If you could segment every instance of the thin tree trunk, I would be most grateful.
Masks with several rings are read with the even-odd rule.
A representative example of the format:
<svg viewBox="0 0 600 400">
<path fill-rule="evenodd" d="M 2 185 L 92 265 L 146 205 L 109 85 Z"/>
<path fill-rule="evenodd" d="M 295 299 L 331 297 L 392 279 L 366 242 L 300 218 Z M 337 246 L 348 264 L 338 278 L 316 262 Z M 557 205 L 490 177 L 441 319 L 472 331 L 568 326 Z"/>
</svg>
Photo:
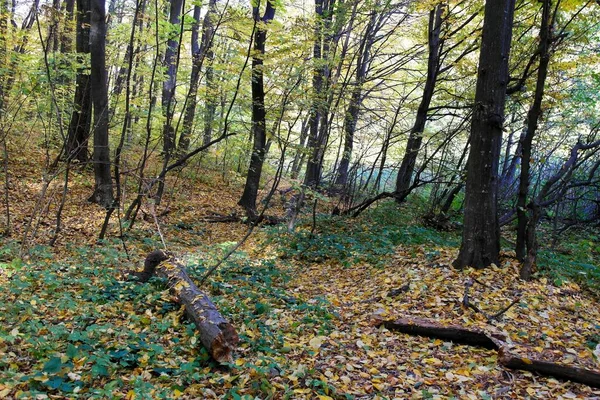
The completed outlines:
<svg viewBox="0 0 600 400">
<path fill-rule="evenodd" d="M 178 148 L 180 153 L 184 153 L 188 150 L 197 106 L 197 95 L 200 78 L 200 74 L 205 58 L 209 57 L 209 63 L 214 58 L 214 54 L 212 50 L 212 46 L 215 30 L 213 20 L 215 12 L 216 0 L 210 0 L 208 6 L 208 10 L 205 15 L 202 26 L 202 35 L 201 42 L 198 43 L 197 27 L 195 27 L 196 33 L 192 32 L 192 52 L 193 62 L 190 80 L 190 86 L 183 121 L 182 131 L 179 141 Z M 200 18 L 200 7 L 195 5 L 194 12 L 194 18 Z M 207 67 L 207 85 L 208 83 L 208 69 L 210 69 L 210 77 L 212 85 L 213 75 L 212 66 Z M 210 142 L 211 130 L 208 131 L 209 140 L 203 139 L 204 144 Z M 212 110 L 212 114 L 214 117 L 215 103 L 211 100 Z M 204 136 L 206 139 L 206 121 Z M 212 125 L 212 118 L 209 123 Z"/>
<path fill-rule="evenodd" d="M 163 157 L 168 160 L 175 147 L 175 132 L 172 125 L 174 110 L 174 99 L 177 71 L 177 61 L 180 35 L 179 30 L 181 27 L 180 17 L 182 8 L 183 0 L 170 0 L 169 22 L 171 27 L 178 26 L 177 30 L 170 33 L 164 59 L 164 65 L 167 70 L 165 81 L 163 83 L 161 100 L 165 119 L 163 130 Z"/>
<path fill-rule="evenodd" d="M 528 239 L 527 226 L 528 226 L 527 203 L 528 198 L 532 148 L 533 139 L 536 133 L 539 118 L 542 112 L 542 102 L 544 94 L 545 83 L 548 71 L 548 67 L 550 59 L 549 48 L 551 38 L 550 36 L 551 0 L 543 0 L 540 33 L 539 50 L 540 58 L 537 76 L 536 88 L 532 105 L 527 115 L 526 130 L 522 143 L 522 155 L 518 197 L 517 200 L 517 232 L 516 255 L 519 260 L 523 262 L 527 254 L 527 246 L 531 239 Z"/>
<path fill-rule="evenodd" d="M 305 118 L 302 123 L 302 125 L 299 138 L 298 147 L 295 153 L 291 169 L 291 179 L 297 179 L 305 159 L 306 153 L 306 141 L 308 137 L 309 122 L 307 118 Z M 311 117 L 309 113 L 307 117 L 309 117 Z"/>
<path fill-rule="evenodd" d="M 354 137 L 362 101 L 362 88 L 370 64 L 371 48 L 375 33 L 375 24 L 378 12 L 373 10 L 364 34 L 361 43 L 357 60 L 355 84 L 345 116 L 344 143 L 344 147 L 339 167 L 335 185 L 341 188 L 346 186 L 348 178 L 348 170 L 352 154 Z"/>
<path fill-rule="evenodd" d="M 267 4 L 264 16 L 260 19 L 258 7 L 254 7 L 253 14 L 257 25 L 255 29 L 254 42 L 254 51 L 252 61 L 252 98 L 253 102 L 252 113 L 252 122 L 253 148 L 244 191 L 238 204 L 244 208 L 249 218 L 253 219 L 257 218 L 256 203 L 264 159 L 266 152 L 266 115 L 264 101 L 265 97 L 263 79 L 263 60 L 265 51 L 266 33 L 266 28 L 261 24 L 267 24 L 274 18 L 275 10 L 271 2 L 267 0 Z"/>
<path fill-rule="evenodd" d="M 90 48 L 91 58 L 91 68 L 90 83 L 94 113 L 94 151 L 93 155 L 95 182 L 94 192 L 90 200 L 106 208 L 113 207 L 113 188 L 110 165 L 110 160 L 108 114 L 108 98 L 107 75 L 105 63 L 106 19 L 105 10 L 105 2 L 101 0 L 91 0 Z"/>
<path fill-rule="evenodd" d="M 83 163 L 88 162 L 88 141 L 90 133 L 92 110 L 91 90 L 90 75 L 87 68 L 83 66 L 85 55 L 90 53 L 90 25 L 91 7 L 90 0 L 77 0 L 76 43 L 77 58 L 80 65 L 77 70 L 75 95 L 74 99 L 73 110 L 68 129 L 65 155 L 68 160 L 77 160 Z"/>
<path fill-rule="evenodd" d="M 74 12 L 75 0 L 65 0 L 64 4 L 65 12 L 65 22 L 64 22 L 60 37 L 60 52 L 64 54 L 72 52 L 72 23 Z"/>
<path fill-rule="evenodd" d="M 438 74 L 440 67 L 440 52 L 441 46 L 440 33 L 442 25 L 442 15 L 444 7 L 442 4 L 438 4 L 435 8 L 430 11 L 428 33 L 428 49 L 429 47 L 427 74 L 422 98 L 417 111 L 415 122 L 411 130 L 406 147 L 406 151 L 399 169 L 396 182 L 396 191 L 399 195 L 398 200 L 405 198 L 411 184 L 416 162 L 421 146 L 429 108 L 434 92 Z"/>
</svg>

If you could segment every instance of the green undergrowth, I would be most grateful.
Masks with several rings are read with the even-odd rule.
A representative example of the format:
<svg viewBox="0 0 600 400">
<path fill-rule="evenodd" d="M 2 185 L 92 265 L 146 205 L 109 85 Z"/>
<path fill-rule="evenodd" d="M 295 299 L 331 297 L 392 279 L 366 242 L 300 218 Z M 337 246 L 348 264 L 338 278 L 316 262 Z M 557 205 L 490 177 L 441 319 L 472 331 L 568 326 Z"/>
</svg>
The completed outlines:
<svg viewBox="0 0 600 400">
<path fill-rule="evenodd" d="M 338 262 L 347 267 L 357 263 L 368 263 L 379 266 L 385 266 L 388 261 L 387 256 L 393 254 L 397 245 L 422 246 L 426 254 L 434 252 L 436 247 L 457 247 L 460 243 L 460 235 L 456 232 L 443 232 L 421 225 L 412 202 L 399 206 L 390 201 L 366 211 L 357 218 L 323 215 L 317 216 L 314 232 L 309 218 L 292 233 L 288 233 L 285 227 L 273 227 L 268 230 L 268 241 L 277 245 L 280 257 L 309 262 L 320 262 L 327 261 Z"/>
<path fill-rule="evenodd" d="M 331 329 L 333 316 L 325 299 L 302 299 L 289 294 L 284 288 L 288 278 L 269 260 L 252 261 L 243 253 L 235 255 L 203 286 L 221 311 L 239 330 L 241 354 L 234 365 L 216 366 L 200 343 L 194 327 L 177 304 L 173 302 L 163 281 L 154 277 L 147 285 L 125 280 L 124 272 L 133 266 L 115 242 L 104 246 L 71 248 L 69 259 L 57 261 L 43 248 L 36 251 L 28 262 L 19 261 L 4 280 L 3 289 L 0 293 L 0 385 L 14 398 L 54 396 L 61 398 L 122 398 L 133 392 L 137 399 L 173 398 L 173 394 L 199 382 L 234 399 L 271 398 L 275 391 L 268 378 L 274 374 L 292 374 L 295 368 L 286 359 L 289 338 L 308 329 L 325 336 Z M 191 278 L 198 281 L 229 245 L 225 244 L 201 255 L 191 255 L 186 261 Z M 6 246 L 2 251 L 5 266 L 13 250 Z"/>
<path fill-rule="evenodd" d="M 554 280 L 555 284 L 560 285 L 565 280 L 571 280 L 576 282 L 583 287 L 588 289 L 596 295 L 600 297 L 600 238 L 597 232 L 587 232 L 583 231 L 574 236 L 563 238 L 560 243 L 556 248 L 543 248 L 539 251 L 538 258 L 538 266 L 542 274 L 546 274 Z"/>
</svg>

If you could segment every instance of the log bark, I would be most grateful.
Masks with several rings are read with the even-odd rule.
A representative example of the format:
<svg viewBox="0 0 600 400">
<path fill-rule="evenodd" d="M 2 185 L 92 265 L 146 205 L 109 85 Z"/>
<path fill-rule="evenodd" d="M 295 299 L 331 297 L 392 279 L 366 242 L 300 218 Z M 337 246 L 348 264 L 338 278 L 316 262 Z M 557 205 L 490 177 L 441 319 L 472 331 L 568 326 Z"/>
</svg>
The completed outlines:
<svg viewBox="0 0 600 400">
<path fill-rule="evenodd" d="M 572 366 L 563 365 L 536 359 L 533 359 L 517 356 L 508 352 L 502 347 L 499 351 L 498 359 L 500 364 L 508 368 L 536 372 L 542 375 L 550 376 L 583 384 L 593 387 L 600 388 L 600 372 Z"/>
<path fill-rule="evenodd" d="M 381 321 L 378 325 L 383 325 L 388 329 L 412 335 L 430 337 L 453 341 L 454 342 L 473 346 L 482 347 L 489 349 L 498 350 L 503 340 L 494 338 L 489 334 L 482 330 L 471 328 L 467 328 L 457 325 L 443 325 L 436 322 L 424 319 L 412 318 L 401 318 L 391 321 Z"/>
<path fill-rule="evenodd" d="M 500 365 L 510 369 L 530 371 L 543 375 L 584 384 L 593 387 L 600 388 L 600 371 L 596 371 L 532 358 L 523 357 L 512 352 L 503 333 L 473 328 L 468 328 L 458 325 L 447 325 L 426 319 L 416 318 L 401 318 L 387 321 L 377 319 L 374 326 L 383 326 L 388 329 L 412 335 L 423 336 L 448 340 L 458 343 L 498 350 L 498 361 Z"/>
<path fill-rule="evenodd" d="M 238 342 L 239 338 L 233 325 L 222 316 L 215 305 L 206 294 L 199 289 L 190 278 L 184 266 L 172 256 L 160 250 L 149 253 L 146 259 L 143 272 L 135 272 L 131 274 L 137 276 L 140 282 L 147 282 L 154 274 L 167 280 L 171 294 L 177 298 L 178 303 L 184 305 L 188 316 L 193 320 L 197 328 L 201 342 L 215 360 L 221 362 L 232 362 L 232 353 Z"/>
</svg>

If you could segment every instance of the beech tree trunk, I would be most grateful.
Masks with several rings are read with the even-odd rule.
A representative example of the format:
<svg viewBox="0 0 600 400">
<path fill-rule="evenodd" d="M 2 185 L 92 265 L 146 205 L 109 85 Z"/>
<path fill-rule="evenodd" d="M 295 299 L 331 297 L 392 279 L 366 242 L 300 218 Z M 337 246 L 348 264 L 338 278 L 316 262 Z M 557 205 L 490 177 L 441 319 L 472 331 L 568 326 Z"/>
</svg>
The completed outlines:
<svg viewBox="0 0 600 400">
<path fill-rule="evenodd" d="M 79 66 L 77 70 L 76 83 L 76 88 L 72 113 L 68 129 L 65 155 L 69 159 L 75 159 L 83 163 L 88 162 L 88 142 L 90 131 L 92 109 L 90 76 L 86 67 Z M 91 9 L 90 0 L 77 0 L 76 44 L 76 50 L 79 63 L 84 64 L 84 54 L 90 53 L 90 39 Z"/>
<path fill-rule="evenodd" d="M 270 1 L 267 1 L 267 5 L 263 18 L 259 17 L 259 11 L 257 7 L 254 8 L 253 13 L 257 26 L 256 27 L 254 38 L 254 51 L 252 61 L 252 98 L 253 102 L 252 111 L 252 125 L 253 147 L 244 191 L 238 204 L 244 208 L 249 218 L 254 220 L 257 216 L 256 207 L 256 203 L 264 159 L 266 152 L 266 116 L 264 100 L 265 95 L 264 91 L 263 76 L 263 59 L 265 51 L 266 33 L 266 28 L 261 24 L 266 24 L 273 20 L 275 13 L 275 9 Z"/>
<path fill-rule="evenodd" d="M 516 254 L 518 260 L 523 261 L 527 255 L 527 227 L 528 223 L 527 200 L 529 192 L 529 185 L 533 139 L 536 133 L 539 118 L 542 112 L 542 103 L 550 58 L 549 49 L 551 38 L 550 36 L 551 0 L 543 0 L 539 47 L 540 60 L 537 75 L 536 88 L 533 103 L 527 115 L 525 134 L 522 141 L 522 155 L 518 197 L 517 202 L 517 231 Z"/>
<path fill-rule="evenodd" d="M 210 0 L 208 6 L 208 10 L 205 15 L 202 26 L 202 34 L 201 41 L 198 42 L 197 26 L 194 27 L 192 33 L 192 54 L 193 62 L 190 80 L 190 86 L 183 120 L 183 124 L 178 146 L 179 152 L 184 153 L 188 151 L 197 105 L 197 95 L 199 84 L 200 73 L 205 59 L 209 57 L 209 64 L 214 56 L 212 49 L 212 44 L 215 31 L 213 20 L 213 16 L 215 12 L 216 0 Z M 209 144 L 212 130 L 212 118 L 214 115 L 216 104 L 213 98 L 208 102 L 209 95 L 207 93 L 207 100 L 205 118 L 208 112 L 210 116 L 209 122 L 205 121 L 203 144 Z M 213 76 L 212 65 L 209 65 L 206 71 L 207 91 L 209 91 L 208 85 L 213 83 Z M 194 9 L 194 18 L 198 21 L 200 17 L 200 6 L 196 5 Z M 207 132 L 207 124 L 211 125 L 210 126 Z"/>
<path fill-rule="evenodd" d="M 164 65 L 167 70 L 166 77 L 162 89 L 162 104 L 165 121 L 163 128 L 163 157 L 168 160 L 175 147 L 175 132 L 172 123 L 174 111 L 174 99 L 177 71 L 177 56 L 179 41 L 180 18 L 183 0 L 170 0 L 169 23 L 173 26 L 179 27 L 170 33 L 164 59 Z"/>
<path fill-rule="evenodd" d="M 186 313 L 196 325 L 201 343 L 217 362 L 232 362 L 232 353 L 235 349 L 239 339 L 236 331 L 232 324 L 223 317 L 209 297 L 196 286 L 189 276 L 184 266 L 179 262 L 162 251 L 158 250 L 149 254 L 145 261 L 144 271 L 138 273 L 134 272 L 132 275 L 137 276 L 141 282 L 147 282 L 154 274 L 167 280 L 171 294 L 177 298 L 178 303 L 185 306 Z"/>
<path fill-rule="evenodd" d="M 95 182 L 94 192 L 90 200 L 106 208 L 113 207 L 113 188 L 110 165 L 110 160 L 108 114 L 108 99 L 107 74 L 105 63 L 106 20 L 105 9 L 105 2 L 101 0 L 91 0 L 90 48 L 91 56 L 91 69 L 90 82 L 91 94 L 94 112 L 94 150 L 93 155 Z"/>
<path fill-rule="evenodd" d="M 344 188 L 348 182 L 348 171 L 353 150 L 354 136 L 363 99 L 362 92 L 363 86 L 368 70 L 370 63 L 371 49 L 374 37 L 376 33 L 375 28 L 376 19 L 378 15 L 377 11 L 373 10 L 362 38 L 357 59 L 355 82 L 350 101 L 345 115 L 344 132 L 344 147 L 341 158 L 335 183 L 339 188 Z"/>
<path fill-rule="evenodd" d="M 498 265 L 500 246 L 500 230 L 497 212 L 498 170 L 501 149 L 505 99 L 508 76 L 508 65 L 515 4 L 515 0 L 499 0 L 486 2 L 476 90 L 470 137 L 471 147 L 467 163 L 467 171 L 462 242 L 458 257 L 454 262 L 454 266 L 458 268 L 468 267 L 483 268 L 493 263 Z"/>
<path fill-rule="evenodd" d="M 313 57 L 315 64 L 315 69 L 313 75 L 313 99 L 310 111 L 308 145 L 309 156 L 306 169 L 304 184 L 310 187 L 315 187 L 319 185 L 321 177 L 323 161 L 328 132 L 328 112 L 332 98 L 332 93 L 328 93 L 330 79 L 330 70 L 328 64 L 330 47 L 333 42 L 329 35 L 334 11 L 335 0 L 315 0 L 315 9 L 316 19 L 314 32 L 315 38 L 313 49 Z"/>
<path fill-rule="evenodd" d="M 430 11 L 428 34 L 428 61 L 427 74 L 423 94 L 417 112 L 415 122 L 410 132 L 406 147 L 405 154 L 398 172 L 396 183 L 396 192 L 399 194 L 398 201 L 403 201 L 410 187 L 419 151 L 421 146 L 429 108 L 433 95 L 440 66 L 440 51 L 441 47 L 440 34 L 442 23 L 443 4 L 438 4 L 435 8 Z"/>
</svg>

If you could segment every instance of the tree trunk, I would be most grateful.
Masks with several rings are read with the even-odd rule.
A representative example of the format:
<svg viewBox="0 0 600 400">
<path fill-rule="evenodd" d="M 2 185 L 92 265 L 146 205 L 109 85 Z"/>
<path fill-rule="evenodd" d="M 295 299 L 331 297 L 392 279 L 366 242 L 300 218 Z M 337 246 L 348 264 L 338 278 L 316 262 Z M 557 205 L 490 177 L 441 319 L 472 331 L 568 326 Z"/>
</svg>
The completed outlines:
<svg viewBox="0 0 600 400">
<path fill-rule="evenodd" d="M 68 129 L 65 154 L 68 160 L 74 159 L 84 163 L 88 161 L 88 142 L 90 129 L 92 110 L 90 76 L 86 68 L 80 65 L 85 62 L 84 55 L 90 53 L 90 0 L 77 0 L 76 40 L 76 50 L 79 64 L 76 79 L 76 88 L 72 113 Z"/>
<path fill-rule="evenodd" d="M 498 170 L 501 149 L 505 99 L 508 76 L 508 64 L 515 4 L 515 0 L 500 0 L 492 2 L 486 2 L 476 90 L 470 137 L 471 147 L 467 163 L 467 175 L 465 197 L 463 234 L 461 248 L 458 256 L 453 265 L 458 268 L 468 267 L 483 268 L 493 263 L 497 265 L 499 260 L 500 240 L 500 232 L 497 212 Z"/>
<path fill-rule="evenodd" d="M 216 0 L 210 0 L 208 6 L 208 10 L 205 15 L 202 26 L 202 37 L 200 43 L 198 43 L 197 27 L 194 28 L 196 32 L 192 31 L 192 52 L 193 62 L 190 80 L 190 86 L 183 121 L 182 131 L 179 141 L 178 148 L 180 153 L 184 153 L 188 151 L 197 105 L 197 95 L 199 83 L 200 73 L 204 60 L 208 57 L 210 63 L 214 57 L 212 46 L 215 30 L 213 21 L 215 10 Z M 207 110 L 211 107 L 212 112 L 210 121 L 210 128 L 208 131 L 209 140 L 206 140 L 207 131 L 206 120 L 205 125 L 203 144 L 210 143 L 212 120 L 216 106 L 213 98 L 208 104 L 209 95 L 207 93 L 207 102 L 206 106 Z M 213 76 L 212 65 L 209 65 L 206 71 L 207 89 L 208 91 L 209 77 L 209 68 L 210 70 L 210 83 L 212 86 L 213 80 Z M 198 21 L 200 17 L 200 7 L 195 5 L 194 12 L 194 17 Z"/>
<path fill-rule="evenodd" d="M 165 122 L 163 128 L 163 156 L 168 160 L 175 147 L 175 132 L 172 125 L 174 110 L 174 97 L 176 84 L 178 48 L 179 45 L 180 18 L 183 0 L 170 0 L 169 22 L 171 26 L 170 32 L 164 59 L 164 65 L 167 71 L 165 80 L 163 83 L 161 101 L 162 99 L 163 114 L 165 118 Z M 173 30 L 176 25 L 177 29 Z"/>
<path fill-rule="evenodd" d="M 301 128 L 297 147 L 291 167 L 291 179 L 297 179 L 305 159 L 306 155 L 306 141 L 308 137 L 309 123 L 310 113 L 303 119 Z"/>
<path fill-rule="evenodd" d="M 378 15 L 377 11 L 373 10 L 362 38 L 357 59 L 355 85 L 353 89 L 349 105 L 345 115 L 344 132 L 345 130 L 344 141 L 344 147 L 335 184 L 338 188 L 342 188 L 347 185 L 348 177 L 348 170 L 352 154 L 354 137 L 362 101 L 362 88 L 370 63 L 371 49 L 374 37 L 376 33 L 375 28 L 376 19 Z"/>
<path fill-rule="evenodd" d="M 266 33 L 266 28 L 261 24 L 268 24 L 274 17 L 275 13 L 275 9 L 270 1 L 268 0 L 264 16 L 260 19 L 258 8 L 254 8 L 253 13 L 255 20 L 257 24 L 254 37 L 254 51 L 252 61 L 252 98 L 253 102 L 252 113 L 252 124 L 253 146 L 245 187 L 241 198 L 238 204 L 244 208 L 249 218 L 254 220 L 257 216 L 256 207 L 256 203 L 262 170 L 264 159 L 266 152 L 266 115 L 264 101 L 265 95 L 263 81 L 263 60 L 265 51 Z"/>
<path fill-rule="evenodd" d="M 205 106 L 204 115 L 204 121 L 203 144 L 204 145 L 208 144 L 212 139 L 212 135 L 214 119 L 217 106 L 218 103 L 215 91 L 215 84 L 213 64 L 214 60 L 214 51 L 211 49 L 207 51 L 206 57 L 208 61 L 205 72 L 206 82 Z"/>
<path fill-rule="evenodd" d="M 75 0 L 65 0 L 64 4 L 65 10 L 65 23 L 63 24 L 63 28 L 61 32 L 60 45 L 61 46 L 60 51 L 63 54 L 72 52 L 72 23 L 74 11 Z"/>
<path fill-rule="evenodd" d="M 308 149 L 311 153 L 308 160 L 307 165 L 304 183 L 309 186 L 316 186 L 318 182 L 320 173 L 319 162 L 319 122 L 321 118 L 322 110 L 323 95 L 322 91 L 324 75 L 324 67 L 319 63 L 323 63 L 322 58 L 323 24 L 323 0 L 315 0 L 315 10 L 316 18 L 314 32 L 315 37 L 314 41 L 313 50 L 314 69 L 312 82 L 313 98 L 312 105 L 310 111 L 309 124 Z"/>
<path fill-rule="evenodd" d="M 187 314 L 197 327 L 201 343 L 215 360 L 220 363 L 233 361 L 232 354 L 239 340 L 235 328 L 220 313 L 208 296 L 197 287 L 188 275 L 184 266 L 175 259 L 171 258 L 162 251 L 158 250 L 149 254 L 145 261 L 144 271 L 140 273 L 132 273 L 142 282 L 146 282 L 155 274 L 167 280 L 170 293 L 177 298 L 177 302 L 185 307 Z"/>
<path fill-rule="evenodd" d="M 536 133 L 539 118 L 542 112 L 542 102 L 544 94 L 545 83 L 550 59 L 549 48 L 551 38 L 550 36 L 551 0 L 543 0 L 539 47 L 540 60 L 537 75 L 536 88 L 533 103 L 527 115 L 525 136 L 522 141 L 522 155 L 518 197 L 517 202 L 517 231 L 516 254 L 518 260 L 524 261 L 527 254 L 527 229 L 528 223 L 527 200 L 529 192 L 529 184 L 533 139 Z"/>
<path fill-rule="evenodd" d="M 113 207 L 113 188 L 110 165 L 110 158 L 108 122 L 108 100 L 107 73 L 105 65 L 105 50 L 106 28 L 105 2 L 101 0 L 91 0 L 90 48 L 91 61 L 90 87 L 94 113 L 94 150 L 93 155 L 95 182 L 94 192 L 90 200 L 106 208 Z"/>
<path fill-rule="evenodd" d="M 416 162 L 423 138 L 423 134 L 427 119 L 429 108 L 433 95 L 440 66 L 440 51 L 441 47 L 440 34 L 442 23 L 443 4 L 438 4 L 435 8 L 430 11 L 428 34 L 428 60 L 427 75 L 423 95 L 417 111 L 415 122 L 410 132 L 406 148 L 405 154 L 398 172 L 396 183 L 396 192 L 400 195 L 397 200 L 401 201 L 405 198 L 410 187 Z"/>
</svg>

